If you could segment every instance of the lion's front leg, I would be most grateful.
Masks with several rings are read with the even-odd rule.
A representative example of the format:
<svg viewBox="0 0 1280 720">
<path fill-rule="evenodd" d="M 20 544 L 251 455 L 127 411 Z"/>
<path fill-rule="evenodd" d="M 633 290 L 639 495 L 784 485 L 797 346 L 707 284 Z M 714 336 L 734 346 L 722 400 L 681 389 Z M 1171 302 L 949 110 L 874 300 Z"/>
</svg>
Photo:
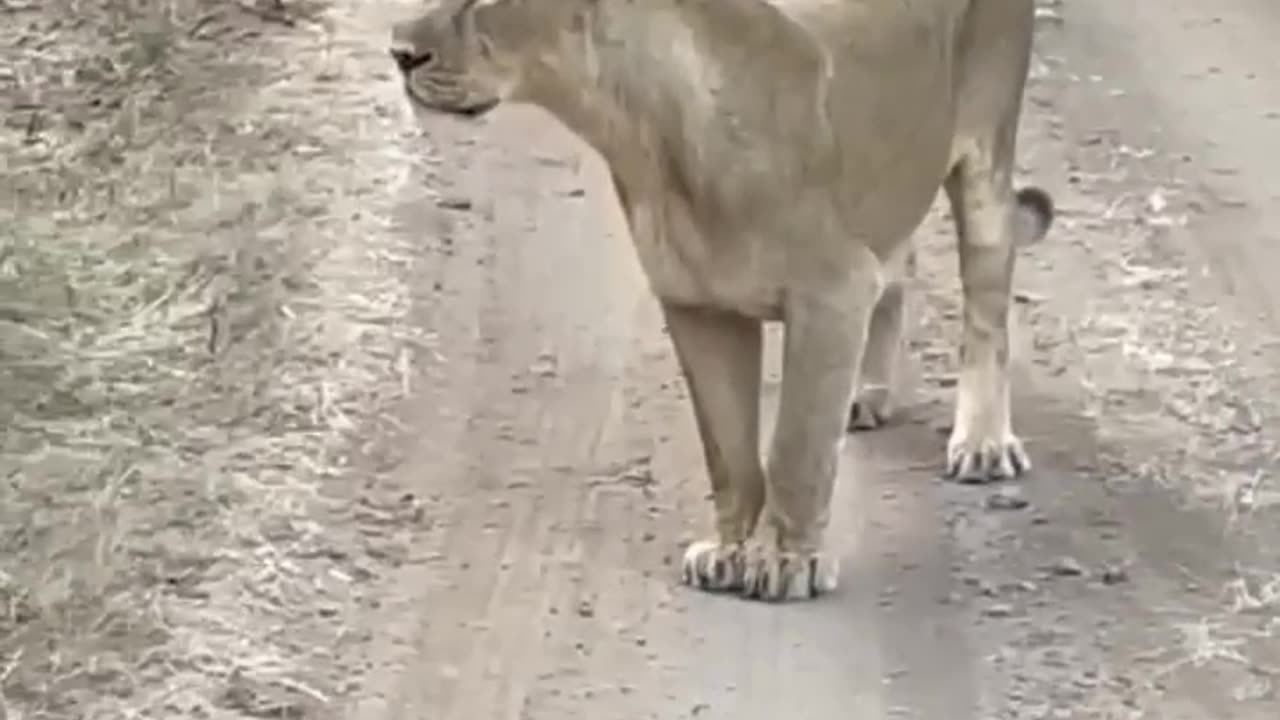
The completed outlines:
<svg viewBox="0 0 1280 720">
<path fill-rule="evenodd" d="M 754 532 L 766 494 L 759 450 L 759 409 L 762 345 L 761 323 L 757 320 L 719 311 L 664 304 L 666 323 L 688 386 L 712 487 L 717 527 L 716 538 L 693 543 L 686 551 L 682 566 L 683 582 L 707 590 L 740 590 L 745 566 L 744 543 Z"/>
<path fill-rule="evenodd" d="M 838 297 L 790 297 L 784 315 L 785 327 L 781 396 L 766 477 L 768 491 L 763 524 L 749 546 L 743 592 L 747 597 L 769 600 L 810 599 L 837 587 L 838 560 L 826 551 L 824 538 L 829 519 L 831 501 L 858 364 L 864 347 L 869 317 L 879 291 L 873 265 Z"/>
</svg>

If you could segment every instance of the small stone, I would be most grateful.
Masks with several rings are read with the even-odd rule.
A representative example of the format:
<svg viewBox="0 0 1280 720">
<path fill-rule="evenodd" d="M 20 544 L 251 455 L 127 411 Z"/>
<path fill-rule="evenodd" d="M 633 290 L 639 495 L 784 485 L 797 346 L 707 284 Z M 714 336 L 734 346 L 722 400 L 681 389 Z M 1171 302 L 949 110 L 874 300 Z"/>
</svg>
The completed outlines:
<svg viewBox="0 0 1280 720">
<path fill-rule="evenodd" d="M 958 384 L 958 376 L 953 374 L 938 374 L 927 377 L 926 380 L 932 384 L 940 388 L 955 388 Z"/>
<path fill-rule="evenodd" d="M 1118 565 L 1109 565 L 1103 569 L 1101 576 L 1101 580 L 1103 584 L 1108 586 L 1121 584 L 1127 582 L 1129 578 L 1127 570 L 1123 567 Z"/>
<path fill-rule="evenodd" d="M 1004 603 L 995 603 L 984 608 L 982 612 L 986 617 L 995 618 L 1010 618 L 1014 613 L 1014 609 L 1012 605 Z"/>
<path fill-rule="evenodd" d="M 1030 503 L 1019 488 L 1011 486 L 1001 488 L 987 497 L 986 502 L 986 509 L 996 511 L 1012 511 L 1021 510 L 1029 507 Z"/>
<path fill-rule="evenodd" d="M 1055 561 L 1048 569 L 1051 574 L 1060 577 L 1077 577 L 1083 575 L 1085 571 L 1082 565 L 1075 559 L 1068 556 L 1064 556 Z"/>
<path fill-rule="evenodd" d="M 446 196 L 440 198 L 437 202 L 438 206 L 443 209 L 459 211 L 467 211 L 473 209 L 473 202 L 468 198 L 457 196 Z"/>
</svg>

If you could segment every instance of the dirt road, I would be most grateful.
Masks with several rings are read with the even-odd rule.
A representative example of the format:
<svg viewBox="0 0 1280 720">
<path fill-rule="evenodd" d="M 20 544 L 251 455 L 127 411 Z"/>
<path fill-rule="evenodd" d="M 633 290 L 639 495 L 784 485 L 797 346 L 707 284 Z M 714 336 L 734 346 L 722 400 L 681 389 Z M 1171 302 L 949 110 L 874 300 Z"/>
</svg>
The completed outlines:
<svg viewBox="0 0 1280 720">
<path fill-rule="evenodd" d="M 506 107 L 481 124 L 412 121 L 384 48 L 394 2 L 204 3 L 174 1 L 163 8 L 136 1 L 111 18 L 50 3 L 0 3 L 24 45 L 0 71 L 0 92 L 15 108 L 0 124 L 5 186 L 0 221 L 0 647 L 0 718 L 249 717 L 433 720 L 1274 719 L 1280 706 L 1280 285 L 1271 278 L 1280 263 L 1280 61 L 1272 43 L 1280 12 L 1266 0 L 1044 0 L 1022 131 L 1022 176 L 1053 191 L 1061 214 L 1048 240 L 1025 250 L 1018 269 L 1019 370 L 1014 411 L 1037 466 L 1030 479 L 992 488 L 938 481 L 954 386 L 958 299 L 953 235 L 941 204 L 924 227 L 907 411 L 895 426 L 850 438 L 831 536 L 844 558 L 841 590 L 815 603 L 771 606 L 696 593 L 677 584 L 680 550 L 711 524 L 703 462 L 685 390 L 598 158 L 538 110 Z M 770 336 L 765 425 L 777 400 L 777 333 Z M 105 17 L 124 46 L 83 45 Z"/>
<path fill-rule="evenodd" d="M 675 585 L 680 545 L 707 525 L 709 509 L 695 430 L 667 339 L 637 270 L 598 159 L 535 110 L 507 109 L 480 129 L 441 121 L 420 141 L 427 160 L 404 186 L 397 221 L 426 247 L 417 268 L 415 320 L 437 338 L 420 368 L 397 467 L 372 493 L 420 500 L 426 528 L 408 544 L 409 560 L 379 584 L 383 604 L 371 617 L 367 682 L 348 712 L 361 720 L 437 719 L 916 718 L 1273 718 L 1280 707 L 1280 496 L 1273 484 L 1280 294 L 1270 275 L 1280 259 L 1280 186 L 1271 165 L 1280 154 L 1280 64 L 1269 40 L 1280 16 L 1262 1 L 1075 0 L 1045 6 L 1024 124 L 1024 174 L 1053 189 L 1063 209 L 1052 239 L 1027 251 L 1020 273 L 1023 369 L 1016 410 L 1038 465 L 1033 477 L 1015 487 L 976 489 L 936 481 L 948 410 L 957 299 L 952 241 L 941 212 L 925 227 L 914 402 L 901 424 L 851 441 L 840 483 L 834 540 L 845 553 L 842 590 L 815 604 L 775 607 L 698 594 Z M 441 200 L 424 204 L 424 185 Z"/>
</svg>

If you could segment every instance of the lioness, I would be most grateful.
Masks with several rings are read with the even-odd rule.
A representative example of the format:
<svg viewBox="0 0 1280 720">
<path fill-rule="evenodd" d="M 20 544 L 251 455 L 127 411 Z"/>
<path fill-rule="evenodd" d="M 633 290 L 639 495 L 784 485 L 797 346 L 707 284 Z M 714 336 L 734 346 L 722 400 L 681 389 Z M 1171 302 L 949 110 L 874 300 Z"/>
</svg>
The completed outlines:
<svg viewBox="0 0 1280 720">
<path fill-rule="evenodd" d="M 393 29 L 391 53 L 412 104 L 421 111 L 476 117 L 505 101 L 531 102 L 551 112 L 605 157 L 651 289 L 660 301 L 692 400 L 713 491 L 718 534 L 687 549 L 682 563 L 685 583 L 770 600 L 810 598 L 835 588 L 838 569 L 823 540 L 846 425 L 873 426 L 882 420 L 903 331 L 903 273 L 910 260 L 910 236 L 943 186 L 956 221 L 964 303 L 960 378 L 945 470 L 954 477 L 976 481 L 1013 476 L 1031 465 L 1010 424 L 1008 319 L 1015 244 L 1044 236 L 1054 218 L 1050 196 L 1035 187 L 1015 192 L 1010 178 L 1033 31 L 1032 0 L 441 0 Z M 779 413 L 766 470 L 758 452 L 763 320 L 785 323 L 784 365 Z"/>
</svg>

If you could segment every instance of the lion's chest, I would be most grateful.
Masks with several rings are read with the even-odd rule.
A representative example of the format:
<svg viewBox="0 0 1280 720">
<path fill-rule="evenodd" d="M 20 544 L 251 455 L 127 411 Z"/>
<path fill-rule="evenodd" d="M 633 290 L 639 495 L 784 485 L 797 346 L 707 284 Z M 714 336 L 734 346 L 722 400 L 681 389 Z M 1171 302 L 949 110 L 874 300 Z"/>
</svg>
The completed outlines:
<svg viewBox="0 0 1280 720">
<path fill-rule="evenodd" d="M 735 229 L 701 231 L 678 201 L 669 198 L 636 202 L 626 211 L 636 253 L 653 293 L 664 302 L 717 308 L 763 319 L 778 319 L 781 314 L 782 297 L 785 284 L 778 247 L 760 235 Z"/>
</svg>

